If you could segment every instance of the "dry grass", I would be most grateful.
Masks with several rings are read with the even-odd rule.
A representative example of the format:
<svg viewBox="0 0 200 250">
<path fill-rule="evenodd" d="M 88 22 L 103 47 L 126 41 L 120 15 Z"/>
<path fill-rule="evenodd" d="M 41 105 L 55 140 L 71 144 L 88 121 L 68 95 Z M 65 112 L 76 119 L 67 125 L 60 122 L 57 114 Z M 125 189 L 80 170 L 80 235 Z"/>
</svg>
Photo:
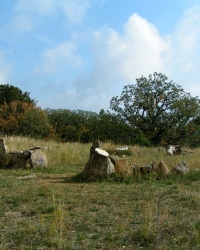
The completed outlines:
<svg viewBox="0 0 200 250">
<path fill-rule="evenodd" d="M 134 155 L 127 159 L 140 165 L 147 164 L 153 161 L 164 161 L 170 169 L 180 161 L 187 161 L 191 169 L 191 173 L 184 177 L 180 176 L 174 176 L 158 180 L 154 178 L 141 178 L 134 180 L 129 178 L 109 180 L 89 183 L 76 181 L 74 177 L 81 172 L 88 159 L 90 146 L 72 143 L 60 144 L 17 137 L 7 137 L 6 142 L 10 150 L 23 149 L 39 145 L 43 147 L 49 147 L 45 151 L 49 160 L 49 165 L 48 169 L 26 170 L 0 170 L 0 186 L 1 190 L 0 209 L 0 249 L 8 250 L 13 249 L 64 249 L 175 249 L 200 249 L 200 219 L 199 215 L 200 197 L 199 193 L 200 189 L 199 183 L 200 179 L 200 149 L 196 149 L 194 153 L 172 157 L 166 156 L 165 149 L 132 147 Z M 109 148 L 116 146 L 109 144 Z M 104 149 L 108 146 L 104 144 Z"/>
</svg>

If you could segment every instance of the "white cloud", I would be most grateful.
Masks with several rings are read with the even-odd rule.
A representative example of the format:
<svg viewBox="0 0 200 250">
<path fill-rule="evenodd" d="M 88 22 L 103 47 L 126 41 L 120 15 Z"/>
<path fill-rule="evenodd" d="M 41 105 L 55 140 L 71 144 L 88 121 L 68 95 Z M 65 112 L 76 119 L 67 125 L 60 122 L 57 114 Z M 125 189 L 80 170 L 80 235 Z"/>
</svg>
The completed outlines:
<svg viewBox="0 0 200 250">
<path fill-rule="evenodd" d="M 200 53 L 200 6 L 195 6 L 185 11 L 182 17 L 176 27 L 175 32 L 171 36 L 171 58 L 170 65 L 167 66 L 170 68 L 170 74 L 177 83 L 182 86 L 187 91 L 194 95 L 200 95 L 199 89 L 200 83 L 200 70 L 199 72 L 200 65 L 200 61 L 199 57 Z"/>
<path fill-rule="evenodd" d="M 200 26 L 200 6 L 195 6 L 185 11 L 182 18 L 178 24 L 177 26 L 175 39 L 176 38 L 177 40 L 178 45 L 179 43 L 179 48 L 185 53 L 193 53 L 196 47 L 199 42 Z"/>
<path fill-rule="evenodd" d="M 161 36 L 156 26 L 146 20 L 137 14 L 131 15 L 123 27 L 121 32 L 111 28 L 103 28 L 88 35 L 88 39 L 92 47 L 93 60 L 83 74 L 83 60 L 79 53 L 87 54 L 87 52 L 79 51 L 77 45 L 73 41 L 82 43 L 81 34 L 75 31 L 76 37 L 72 34 L 68 34 L 74 40 L 66 42 L 66 37 L 63 38 L 62 43 L 58 44 L 51 48 L 45 49 L 41 57 L 41 61 L 35 69 L 35 73 L 40 73 L 52 76 L 56 72 L 61 73 L 63 79 L 63 75 L 72 73 L 69 71 L 81 67 L 81 73 L 74 79 L 73 86 L 67 87 L 67 83 L 61 83 L 62 80 L 56 79 L 60 84 L 55 96 L 48 101 L 52 104 L 54 99 L 57 105 L 64 106 L 73 109 L 80 108 L 78 109 L 96 110 L 109 107 L 109 102 L 112 96 L 121 94 L 123 86 L 134 83 L 136 78 L 158 72 L 164 73 L 172 80 L 183 86 L 185 90 L 195 95 L 200 94 L 199 90 L 200 82 L 200 62 L 199 58 L 200 52 L 200 5 L 186 10 L 176 27 L 174 33 Z M 60 15 L 65 16 L 65 20 L 72 24 L 80 24 L 86 16 L 89 9 L 94 2 L 94 0 L 20 0 L 16 6 L 13 27 L 16 31 L 25 32 L 33 30 L 37 25 L 44 24 L 49 20 Z M 5 66 L 3 57 L 0 54 L 0 76 L 6 79 L 9 74 L 9 66 Z M 51 46 L 55 44 L 55 41 L 35 30 L 37 38 Z M 89 66 L 91 71 L 88 74 Z M 70 84 L 74 75 L 70 79 Z"/>
<path fill-rule="evenodd" d="M 155 72 L 160 72 L 166 74 L 170 80 L 172 80 L 183 87 L 184 90 L 194 96 L 200 96 L 200 62 L 199 58 L 200 52 L 200 6 L 196 6 L 185 11 L 175 29 L 174 33 L 161 37 L 156 27 L 145 19 L 134 13 L 128 20 L 123 27 L 123 31 L 120 33 L 113 29 L 103 29 L 94 33 L 94 42 L 93 46 L 94 60 L 94 66 L 91 74 L 84 77 L 78 77 L 74 83 L 82 105 L 88 107 L 88 100 L 97 107 L 109 106 L 109 102 L 112 96 L 121 94 L 123 86 L 128 84 L 135 83 L 135 79 L 143 75 L 146 76 Z"/>
<path fill-rule="evenodd" d="M 189 93 L 193 96 L 196 97 L 197 95 L 200 99 L 200 87 L 199 89 L 200 84 L 200 80 L 197 82 L 195 82 L 191 84 L 189 84 L 185 90 L 185 91 Z"/>
<path fill-rule="evenodd" d="M 82 65 L 82 61 L 80 57 L 79 56 L 78 57 L 76 44 L 72 42 L 65 42 L 53 48 L 45 50 L 42 57 L 42 63 L 38 65 L 35 69 L 35 73 L 50 74 L 65 68 L 70 67 L 74 68 L 79 67 Z"/>
<path fill-rule="evenodd" d="M 51 13 L 55 10 L 55 6 L 57 1 L 53 0 L 34 0 L 19 0 L 17 4 L 16 3 L 15 11 L 23 13 L 23 12 L 34 13 L 41 15 L 46 15 L 53 14 Z"/>
<path fill-rule="evenodd" d="M 88 10 L 90 6 L 90 2 L 92 1 L 84 0 L 75 0 L 77 1 L 71 0 L 67 0 L 69 1 L 61 1 L 60 3 L 62 8 L 63 8 L 68 19 L 71 23 L 81 23 L 82 21 L 85 17 Z"/>
<path fill-rule="evenodd" d="M 131 83 L 135 83 L 135 79 L 143 75 L 147 75 L 157 72 L 161 72 L 165 73 L 167 69 L 166 65 L 168 57 L 167 56 L 169 49 L 168 39 L 162 38 L 159 33 L 156 27 L 137 14 L 133 14 L 124 26 L 123 33 L 121 34 L 112 29 L 103 29 L 94 33 L 94 42 L 93 46 L 94 60 L 94 66 L 92 72 L 88 75 L 78 77 L 74 82 L 75 87 L 79 97 L 79 103 L 83 106 L 88 106 L 88 100 L 96 106 L 101 107 L 109 106 L 109 102 L 111 97 L 121 93 L 123 86 Z"/>
<path fill-rule="evenodd" d="M 89 8 L 92 2 L 91 0 L 39 0 L 19 0 L 19 1 L 15 8 L 15 11 L 20 14 L 21 13 L 29 13 L 36 14 L 40 16 L 46 16 L 58 14 L 62 10 L 69 22 L 74 23 L 81 23 L 83 19 L 84 19 Z"/>
<path fill-rule="evenodd" d="M 168 43 L 165 39 L 160 36 L 158 31 L 156 27 L 143 18 L 136 14 L 133 14 L 128 21 L 124 26 L 124 34 L 120 36 L 119 34 L 114 33 L 114 36 L 111 32 L 107 42 L 109 45 L 108 49 L 112 56 L 114 61 L 118 60 L 118 71 L 122 74 L 124 78 L 127 82 L 134 81 L 135 77 L 138 76 L 151 73 L 155 71 L 166 71 L 166 58 L 163 56 L 167 53 L 168 47 Z"/>
<path fill-rule="evenodd" d="M 8 83 L 11 72 L 11 64 L 7 63 L 4 57 L 4 55 L 0 50 L 0 84 L 6 84 Z"/>
</svg>

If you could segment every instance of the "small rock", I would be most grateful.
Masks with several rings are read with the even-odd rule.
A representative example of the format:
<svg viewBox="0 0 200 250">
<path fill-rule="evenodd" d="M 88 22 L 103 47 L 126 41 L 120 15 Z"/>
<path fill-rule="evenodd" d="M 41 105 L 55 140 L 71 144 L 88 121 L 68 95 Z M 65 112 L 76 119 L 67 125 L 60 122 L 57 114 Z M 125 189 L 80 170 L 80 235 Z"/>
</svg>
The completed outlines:
<svg viewBox="0 0 200 250">
<path fill-rule="evenodd" d="M 184 161 L 179 163 L 173 168 L 173 172 L 174 171 L 179 174 L 185 175 L 185 174 L 189 173 L 189 167 L 187 162 Z"/>
</svg>

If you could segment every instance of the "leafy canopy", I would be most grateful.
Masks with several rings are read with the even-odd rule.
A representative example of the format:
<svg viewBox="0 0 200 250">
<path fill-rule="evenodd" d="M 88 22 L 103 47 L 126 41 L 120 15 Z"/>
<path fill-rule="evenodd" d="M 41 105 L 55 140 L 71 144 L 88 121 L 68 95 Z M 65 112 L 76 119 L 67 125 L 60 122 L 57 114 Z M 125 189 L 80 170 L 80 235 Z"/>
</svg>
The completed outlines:
<svg viewBox="0 0 200 250">
<path fill-rule="evenodd" d="M 163 74 L 159 73 L 155 73 L 147 78 L 142 76 L 142 77 L 136 80 L 136 84 L 133 84 L 124 86 L 121 96 L 112 97 L 110 104 L 110 108 L 115 111 L 119 118 L 120 119 L 134 127 L 139 128 L 149 140 L 153 144 L 173 142 L 176 142 L 185 136 L 186 132 L 186 125 L 199 115 L 200 111 L 200 101 L 197 97 L 193 97 L 188 93 L 187 93 L 178 85 L 172 81 L 168 81 L 168 78 Z"/>
<path fill-rule="evenodd" d="M 29 97 L 30 93 L 26 92 L 23 93 L 19 88 L 12 85 L 7 84 L 5 85 L 0 85 L 0 105 L 3 105 L 5 103 L 9 104 L 10 103 L 13 101 L 18 101 L 22 102 L 31 103 L 35 105 L 36 105 L 37 102 Z"/>
</svg>

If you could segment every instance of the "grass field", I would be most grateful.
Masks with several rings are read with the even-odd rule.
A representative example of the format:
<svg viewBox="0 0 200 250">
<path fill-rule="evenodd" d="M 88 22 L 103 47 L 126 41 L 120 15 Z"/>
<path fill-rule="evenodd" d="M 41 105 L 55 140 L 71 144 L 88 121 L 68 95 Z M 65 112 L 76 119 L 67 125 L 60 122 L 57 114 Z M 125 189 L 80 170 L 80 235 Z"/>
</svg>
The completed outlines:
<svg viewBox="0 0 200 250">
<path fill-rule="evenodd" d="M 195 149 L 193 153 L 176 156 L 167 156 L 164 149 L 152 148 L 143 148 L 136 146 L 132 147 L 133 155 L 129 157 L 129 161 L 141 165 L 162 160 L 172 169 L 174 165 L 184 160 L 189 164 L 191 170 L 189 174 L 185 176 L 173 175 L 167 178 L 157 180 L 152 177 L 134 179 L 129 177 L 108 179 L 103 181 L 89 183 L 80 181 L 76 176 L 81 173 L 89 157 L 89 152 L 91 145 L 86 145 L 75 143 L 60 144 L 55 142 L 48 142 L 19 137 L 6 137 L 5 140 L 10 150 L 21 150 L 40 145 L 44 147 L 44 151 L 47 155 L 49 163 L 48 168 L 44 169 L 25 170 L 21 169 L 6 170 L 0 169 L 0 186 L 1 190 L 0 209 L 0 249 L 4 250 L 19 249 L 50 249 L 106 249 L 163 249 L 179 249 L 183 250 L 200 249 L 200 215 L 199 211 L 200 203 L 200 149 Z M 108 143 L 103 145 L 103 149 L 107 150 L 117 146 Z"/>
</svg>

